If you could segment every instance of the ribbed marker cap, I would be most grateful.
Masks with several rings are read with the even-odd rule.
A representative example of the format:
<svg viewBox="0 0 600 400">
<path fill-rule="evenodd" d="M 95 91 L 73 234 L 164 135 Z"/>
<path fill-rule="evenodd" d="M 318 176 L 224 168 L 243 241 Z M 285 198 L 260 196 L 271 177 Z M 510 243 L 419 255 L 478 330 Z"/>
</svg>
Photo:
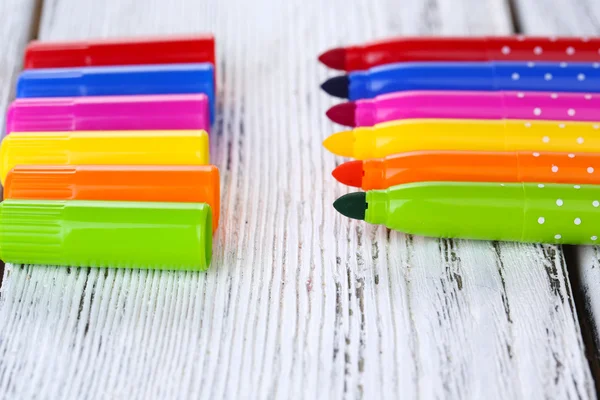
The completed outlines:
<svg viewBox="0 0 600 400">
<path fill-rule="evenodd" d="M 74 199 L 76 186 L 73 178 L 76 172 L 76 166 L 22 166 L 16 165 L 8 174 L 4 186 L 4 199 L 54 199 L 59 200 Z"/>
<path fill-rule="evenodd" d="M 58 264 L 62 257 L 64 233 L 62 224 L 63 218 L 64 202 L 56 202 L 50 203 L 42 201 L 30 201 L 6 200 L 0 204 L 0 258 L 6 262 L 17 263 L 26 263 L 32 259 L 41 261 L 45 264 L 52 265 Z"/>
<path fill-rule="evenodd" d="M 3 183 L 12 166 L 19 165 L 62 164 L 67 164 L 69 159 L 69 153 L 66 143 L 69 139 L 69 133 L 30 133 L 26 134 L 14 133 L 4 137 L 0 146 L 0 177 Z"/>
</svg>

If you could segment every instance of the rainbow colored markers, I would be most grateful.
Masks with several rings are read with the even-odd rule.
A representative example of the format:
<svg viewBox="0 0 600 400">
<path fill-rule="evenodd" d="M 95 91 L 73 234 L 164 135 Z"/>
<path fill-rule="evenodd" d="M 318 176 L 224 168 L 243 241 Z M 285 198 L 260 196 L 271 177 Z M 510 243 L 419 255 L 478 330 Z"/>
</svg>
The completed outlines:
<svg viewBox="0 0 600 400">
<path fill-rule="evenodd" d="M 0 147 L 0 179 L 4 185 L 4 201 L 0 206 L 0 256 L 4 262 L 69 266 L 185 270 L 205 270 L 210 266 L 213 232 L 218 228 L 220 196 L 219 170 L 210 164 L 208 131 L 214 116 L 214 39 L 210 36 L 171 38 L 152 38 L 62 43 L 31 43 L 27 50 L 25 68 L 17 82 L 17 98 L 8 109 L 6 135 Z"/>
<path fill-rule="evenodd" d="M 331 50 L 320 56 L 322 62 L 337 69 L 349 71 L 348 75 L 331 78 L 321 86 L 328 94 L 353 100 L 333 107 L 326 113 L 333 121 L 354 128 L 325 138 L 324 146 L 334 154 L 356 159 L 339 165 L 332 174 L 340 182 L 367 191 L 347 194 L 336 200 L 333 206 L 343 215 L 411 234 L 445 238 L 576 244 L 597 244 L 600 236 L 600 96 L 600 55 L 590 50 L 589 42 L 600 43 L 600 37 L 584 41 L 571 38 L 496 37 L 492 38 L 407 38 Z M 424 52 L 417 51 L 418 44 L 428 43 Z"/>
</svg>

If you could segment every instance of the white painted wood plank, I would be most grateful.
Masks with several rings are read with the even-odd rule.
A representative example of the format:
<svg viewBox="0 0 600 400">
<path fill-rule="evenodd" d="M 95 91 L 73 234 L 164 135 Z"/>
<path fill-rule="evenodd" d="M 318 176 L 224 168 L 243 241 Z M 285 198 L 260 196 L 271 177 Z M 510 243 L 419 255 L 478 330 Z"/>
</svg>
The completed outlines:
<svg viewBox="0 0 600 400">
<path fill-rule="evenodd" d="M 600 3 L 596 0 L 514 0 L 521 24 L 524 32 L 529 34 L 598 35 L 600 34 Z"/>
<path fill-rule="evenodd" d="M 4 111 L 8 103 L 14 96 L 14 82 L 18 73 L 22 67 L 22 61 L 23 50 L 29 39 L 36 12 L 36 0 L 2 0 L 0 3 L 0 111 L 0 133 L 4 134 L 5 126 L 5 118 Z"/>
<path fill-rule="evenodd" d="M 362 398 L 593 398 L 592 381 L 584 354 L 562 255 L 556 247 L 482 243 L 414 238 L 346 220 L 335 213 L 330 203 L 345 191 L 329 174 L 339 160 L 322 149 L 320 141 L 337 128 L 327 122 L 323 112 L 334 102 L 317 88 L 330 73 L 316 63 L 316 54 L 329 47 L 399 33 L 481 34 L 510 32 L 507 10 L 503 0 L 442 0 L 402 2 L 387 0 L 291 0 L 282 2 L 231 0 L 197 2 L 148 0 L 55 0 L 45 2 L 40 38 L 48 40 L 173 32 L 214 31 L 218 38 L 219 117 L 211 137 L 214 163 L 222 168 L 222 222 L 215 245 L 214 265 L 208 274 L 12 266 L 7 272 L 0 305 L 0 392 L 27 399 L 37 392 L 49 397 L 76 398 L 122 397 L 127 398 Z"/>
</svg>

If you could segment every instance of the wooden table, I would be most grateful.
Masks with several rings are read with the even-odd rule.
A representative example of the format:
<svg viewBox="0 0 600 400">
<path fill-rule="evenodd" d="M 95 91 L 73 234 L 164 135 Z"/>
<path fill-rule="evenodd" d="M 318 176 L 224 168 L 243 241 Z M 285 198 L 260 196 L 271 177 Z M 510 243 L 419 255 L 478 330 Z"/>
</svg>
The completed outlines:
<svg viewBox="0 0 600 400">
<path fill-rule="evenodd" d="M 600 310 L 600 259 L 599 249 L 426 239 L 407 236 L 340 218 L 330 203 L 346 191 L 329 173 L 341 161 L 321 148 L 321 141 L 336 128 L 323 115 L 334 101 L 319 90 L 319 83 L 334 73 L 316 63 L 317 53 L 332 46 L 393 35 L 431 34 L 464 35 L 525 33 L 600 35 L 600 3 L 596 0 L 294 0 L 278 1 L 256 0 L 0 0 L 0 109 L 11 99 L 25 44 L 32 38 L 47 40 L 213 31 L 218 39 L 218 118 L 211 136 L 212 159 L 222 172 L 222 223 L 216 238 L 213 266 L 208 273 L 191 273 L 11 266 L 6 267 L 0 300 L 0 398 L 343 398 L 524 398 L 596 398 L 598 374 L 598 333 Z"/>
</svg>

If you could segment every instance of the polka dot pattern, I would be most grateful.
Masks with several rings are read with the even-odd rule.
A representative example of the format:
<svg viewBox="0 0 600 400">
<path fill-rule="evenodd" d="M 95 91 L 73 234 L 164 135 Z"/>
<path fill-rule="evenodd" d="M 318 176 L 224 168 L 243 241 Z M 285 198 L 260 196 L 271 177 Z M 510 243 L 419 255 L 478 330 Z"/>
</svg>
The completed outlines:
<svg viewBox="0 0 600 400">
<path fill-rule="evenodd" d="M 571 183 L 571 188 L 579 188 L 581 183 L 588 184 L 600 185 L 600 173 L 598 173 L 600 166 L 600 160 L 595 153 L 566 153 L 550 151 L 537 151 L 533 152 L 525 151 L 517 152 L 519 168 L 519 180 L 526 182 L 544 182 Z M 543 187 L 543 183 L 539 183 L 539 188 Z M 556 197 L 563 199 L 560 195 Z"/>
<path fill-rule="evenodd" d="M 531 241 L 552 242 L 575 244 L 586 244 L 597 241 L 600 236 L 600 185 L 573 185 L 556 183 L 545 183 L 544 189 L 534 188 L 540 183 L 523 183 L 525 194 L 523 237 Z M 540 159 L 551 155 L 542 152 Z M 580 187 L 575 191 L 574 186 Z"/>
<path fill-rule="evenodd" d="M 542 61 L 555 61 L 567 58 L 572 61 L 588 61 L 600 53 L 600 40 L 594 37 L 583 36 L 579 37 L 568 37 L 548 36 L 547 38 L 529 37 L 522 35 L 517 35 L 509 38 L 492 38 L 488 39 L 493 47 L 492 58 L 499 61 L 506 60 L 520 60 L 534 57 L 532 58 Z"/>
<path fill-rule="evenodd" d="M 600 68 L 594 68 L 593 63 L 569 62 L 547 62 L 543 61 L 517 62 L 507 62 L 497 61 L 491 63 L 495 77 L 494 82 L 494 89 L 520 91 L 560 93 L 571 94 L 585 91 L 587 93 L 600 93 Z M 572 55 L 578 54 L 573 46 Z M 511 54 L 515 51 L 511 46 Z M 567 51 L 563 47 L 563 52 Z"/>
</svg>

